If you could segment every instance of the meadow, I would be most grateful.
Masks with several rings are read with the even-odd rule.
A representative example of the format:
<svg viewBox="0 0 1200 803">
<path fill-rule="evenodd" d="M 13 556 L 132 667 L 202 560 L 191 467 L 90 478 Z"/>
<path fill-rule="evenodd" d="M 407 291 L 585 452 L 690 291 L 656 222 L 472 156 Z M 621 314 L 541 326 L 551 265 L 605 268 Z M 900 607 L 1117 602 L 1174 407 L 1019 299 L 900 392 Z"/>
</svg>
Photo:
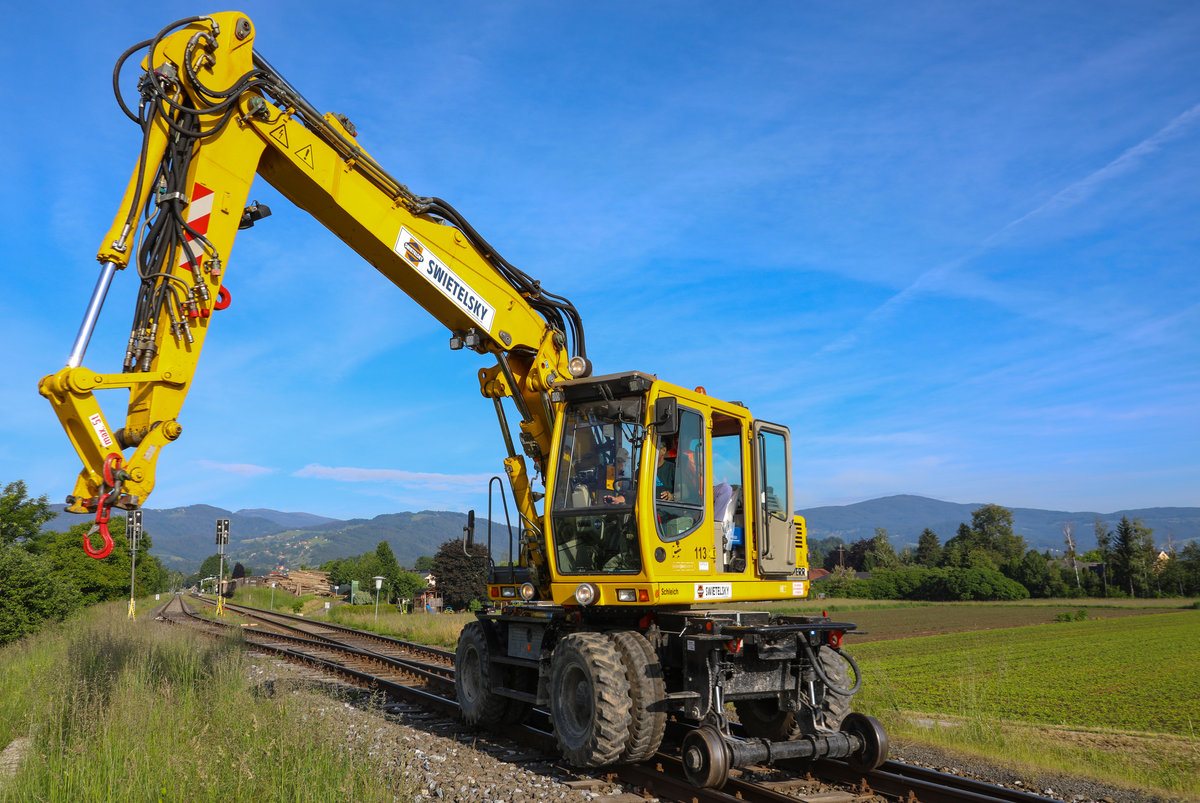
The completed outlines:
<svg viewBox="0 0 1200 803">
<path fill-rule="evenodd" d="M 323 693 L 302 691 L 274 697 L 251 685 L 248 659 L 237 639 L 215 641 L 156 622 L 149 616 L 153 599 L 140 601 L 138 619 L 127 619 L 125 602 L 99 605 L 68 621 L 0 649 L 0 746 L 17 739 L 29 740 L 20 767 L 12 777 L 0 778 L 0 801 L 144 800 L 149 801 L 306 800 L 388 801 L 411 798 L 401 766 L 391 766 L 364 751 L 341 749 L 342 739 L 331 749 L 327 731 L 341 724 L 322 721 L 336 710 Z"/>
<path fill-rule="evenodd" d="M 1042 769 L 1091 777 L 1119 785 L 1191 800 L 1200 800 L 1200 611 L 1192 601 L 1070 601 L 1055 602 L 898 604 L 820 601 L 832 617 L 856 622 L 869 636 L 847 636 L 846 647 L 862 667 L 866 679 L 854 707 L 881 719 L 894 742 L 922 742 L 1003 762 L 1021 769 Z"/>
</svg>

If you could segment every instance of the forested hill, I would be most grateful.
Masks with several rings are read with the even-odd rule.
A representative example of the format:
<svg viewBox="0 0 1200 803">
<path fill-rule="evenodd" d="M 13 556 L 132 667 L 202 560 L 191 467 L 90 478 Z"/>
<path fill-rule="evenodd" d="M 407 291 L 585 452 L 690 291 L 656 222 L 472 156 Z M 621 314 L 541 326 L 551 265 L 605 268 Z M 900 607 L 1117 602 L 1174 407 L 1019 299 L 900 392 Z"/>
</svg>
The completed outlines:
<svg viewBox="0 0 1200 803">
<path fill-rule="evenodd" d="M 986 502 L 964 504 L 948 502 L 914 495 L 897 495 L 841 506 L 825 506 L 796 511 L 806 517 L 810 539 L 817 540 L 835 536 L 847 543 L 873 537 L 878 526 L 887 530 L 894 548 L 899 551 L 907 544 L 915 545 L 919 535 L 926 527 L 932 529 L 943 543 L 955 535 L 960 523 L 970 524 L 972 513 Z M 1156 544 L 1165 550 L 1169 535 L 1177 547 L 1190 540 L 1200 540 L 1200 507 L 1163 507 L 1106 512 L 1086 511 L 1059 511 L 1012 507 L 1015 533 L 1025 537 L 1032 549 L 1064 549 L 1063 525 L 1068 523 L 1072 525 L 1078 551 L 1083 552 L 1095 546 L 1094 523 L 1098 518 L 1112 531 L 1123 516 L 1140 520 L 1153 529 Z"/>
<path fill-rule="evenodd" d="M 208 557 L 216 553 L 214 524 L 219 517 L 230 519 L 229 558 L 259 573 L 276 567 L 297 568 L 302 564 L 313 568 L 330 559 L 360 555 L 374 550 L 380 541 L 388 542 L 400 565 L 412 566 L 420 555 L 432 556 L 444 541 L 462 537 L 466 514 L 446 511 L 430 511 L 384 514 L 371 519 L 336 520 L 305 513 L 285 513 L 264 508 L 234 512 L 207 505 L 194 505 L 169 509 L 144 509 L 142 530 L 152 538 L 152 552 L 169 568 L 191 573 Z M 88 517 L 61 513 L 42 528 L 61 531 L 88 521 Z M 486 521 L 478 521 L 480 539 L 486 539 Z"/>
<path fill-rule="evenodd" d="M 400 564 L 412 566 L 421 555 L 433 555 L 444 541 L 461 537 L 466 514 L 444 511 L 427 511 L 384 514 L 370 519 L 335 520 L 313 514 L 256 509 L 233 512 L 207 505 L 194 505 L 177 508 L 144 510 L 143 530 L 153 538 L 153 553 L 169 568 L 190 573 L 215 551 L 215 519 L 231 519 L 229 556 L 257 572 L 276 567 L 296 568 L 303 564 L 314 568 L 329 559 L 361 555 L 387 540 Z M 811 540 L 838 537 L 847 544 L 874 536 L 876 527 L 886 528 L 898 552 L 907 544 L 915 544 L 921 531 L 928 526 L 945 543 L 982 503 L 959 504 L 911 495 L 898 495 L 849 505 L 820 507 L 797 511 L 806 517 Z M 1112 530 L 1123 516 L 1140 519 L 1153 529 L 1156 544 L 1165 549 L 1169 536 L 1177 546 L 1200 537 L 1200 507 L 1074 512 L 1013 508 L 1015 531 L 1037 549 L 1063 549 L 1063 524 L 1071 522 L 1080 552 L 1094 547 L 1093 523 L 1099 518 Z M 83 516 L 61 514 L 43 528 L 62 531 L 88 520 Z M 506 560 L 506 539 L 497 529 L 495 559 Z M 486 522 L 479 520 L 478 540 L 486 540 Z"/>
</svg>

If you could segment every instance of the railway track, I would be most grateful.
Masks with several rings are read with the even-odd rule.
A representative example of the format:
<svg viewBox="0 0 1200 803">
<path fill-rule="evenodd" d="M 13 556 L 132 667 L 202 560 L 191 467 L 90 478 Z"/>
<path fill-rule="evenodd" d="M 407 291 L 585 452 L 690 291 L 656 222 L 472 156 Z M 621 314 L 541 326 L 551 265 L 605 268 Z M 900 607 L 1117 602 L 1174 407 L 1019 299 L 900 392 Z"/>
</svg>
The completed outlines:
<svg viewBox="0 0 1200 803">
<path fill-rule="evenodd" d="M 892 761 L 871 772 L 860 772 L 839 761 L 821 761 L 814 764 L 779 762 L 775 767 L 752 767 L 732 771 L 722 790 L 698 788 L 687 781 L 677 747 L 686 731 L 682 726 L 673 726 L 664 745 L 670 747 L 643 764 L 603 768 L 592 775 L 573 769 L 579 778 L 598 777 L 636 789 L 640 794 L 661 800 L 695 803 L 746 801 L 769 803 L 870 803 L 899 800 L 908 803 L 1044 803 L 1052 799 Z M 246 619 L 246 625 L 233 625 L 196 614 L 177 596 L 155 611 L 156 618 L 222 637 L 237 631 L 247 647 L 315 668 L 344 681 L 426 709 L 457 717 L 452 652 L 312 619 L 228 604 L 225 609 Z M 535 710 L 526 724 L 503 735 L 553 756 L 557 750 L 547 713 Z M 209 600 L 193 598 L 198 604 L 213 606 Z"/>
</svg>

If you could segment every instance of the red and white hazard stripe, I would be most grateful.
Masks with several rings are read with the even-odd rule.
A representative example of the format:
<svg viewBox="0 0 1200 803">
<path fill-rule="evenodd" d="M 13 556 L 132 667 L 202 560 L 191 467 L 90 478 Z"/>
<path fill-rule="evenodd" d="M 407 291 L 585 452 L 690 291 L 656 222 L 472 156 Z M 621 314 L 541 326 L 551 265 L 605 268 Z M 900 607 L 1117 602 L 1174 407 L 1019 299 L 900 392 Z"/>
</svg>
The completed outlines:
<svg viewBox="0 0 1200 803">
<path fill-rule="evenodd" d="M 190 227 L 201 235 L 207 235 L 209 222 L 215 196 L 213 191 L 195 182 L 191 199 L 187 208 L 185 219 Z M 178 267 L 190 270 L 189 255 L 199 262 L 204 252 L 202 245 L 194 239 L 191 233 L 185 230 L 183 250 Z"/>
</svg>

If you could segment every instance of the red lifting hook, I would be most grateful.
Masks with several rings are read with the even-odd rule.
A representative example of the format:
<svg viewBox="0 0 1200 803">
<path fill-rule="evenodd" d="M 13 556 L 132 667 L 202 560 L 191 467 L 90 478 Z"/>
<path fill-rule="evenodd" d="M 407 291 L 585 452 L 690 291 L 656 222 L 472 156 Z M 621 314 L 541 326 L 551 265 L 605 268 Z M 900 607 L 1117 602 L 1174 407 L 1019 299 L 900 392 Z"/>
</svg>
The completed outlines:
<svg viewBox="0 0 1200 803">
<path fill-rule="evenodd" d="M 102 494 L 97 509 L 96 521 L 83 538 L 83 547 L 86 554 L 90 557 L 96 559 L 103 559 L 111 553 L 114 543 L 108 528 L 109 519 L 112 509 L 105 506 L 108 494 Z M 103 540 L 103 547 L 98 550 L 93 549 L 90 540 L 90 536 L 97 532 L 100 534 Z"/>
<path fill-rule="evenodd" d="M 97 506 L 95 522 L 83 538 L 83 545 L 85 553 L 90 557 L 96 559 L 103 559 L 111 553 L 114 545 L 108 526 L 111 514 L 111 507 L 107 502 L 109 496 L 117 491 L 117 487 L 123 478 L 120 474 L 123 464 L 121 454 L 111 453 L 106 457 L 103 469 L 103 476 L 105 484 L 113 488 L 110 492 L 101 494 Z M 103 540 L 103 546 L 98 550 L 93 548 L 89 537 L 98 532 Z"/>
</svg>

